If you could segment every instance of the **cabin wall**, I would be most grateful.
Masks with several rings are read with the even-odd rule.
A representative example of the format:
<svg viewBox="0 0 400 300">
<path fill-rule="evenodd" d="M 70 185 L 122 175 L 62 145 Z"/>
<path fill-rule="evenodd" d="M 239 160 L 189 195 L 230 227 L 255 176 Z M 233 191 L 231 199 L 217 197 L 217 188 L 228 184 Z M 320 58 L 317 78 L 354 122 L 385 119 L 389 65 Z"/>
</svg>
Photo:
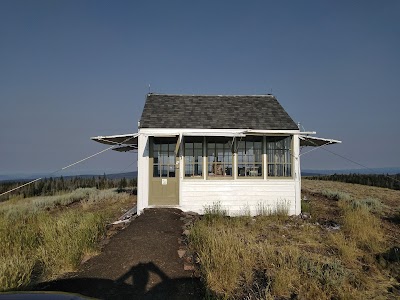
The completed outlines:
<svg viewBox="0 0 400 300">
<path fill-rule="evenodd" d="M 213 179 L 185 179 L 181 171 L 179 178 L 179 206 L 175 206 L 185 211 L 194 211 L 200 213 L 204 213 L 204 208 L 218 203 L 222 208 L 227 210 L 230 215 L 247 214 L 255 215 L 260 213 L 260 208 L 262 207 L 267 210 L 274 211 L 277 207 L 287 209 L 290 215 L 296 215 L 301 213 L 301 180 L 299 150 L 299 141 L 298 134 L 293 134 L 293 178 L 244 179 L 225 179 L 221 180 Z M 138 181 L 137 211 L 140 215 L 145 208 L 149 207 L 149 138 L 146 132 L 142 132 L 138 138 Z M 180 170 L 183 170 L 183 161 L 181 156 L 180 163 Z"/>
<path fill-rule="evenodd" d="M 294 134 L 296 135 L 293 135 L 293 158 L 294 172 L 293 177 L 294 175 L 295 191 L 295 215 L 299 215 L 301 212 L 301 173 L 300 152 L 300 139 L 298 134 Z"/>
<path fill-rule="evenodd" d="M 149 140 L 147 135 L 140 134 L 138 138 L 138 167 L 137 190 L 137 214 L 140 215 L 144 208 L 148 207 L 149 189 Z"/>
<path fill-rule="evenodd" d="M 181 191 L 180 208 L 185 211 L 194 211 L 200 213 L 204 213 L 204 208 L 217 204 L 227 211 L 229 215 L 234 215 L 247 214 L 256 215 L 261 213 L 261 208 L 272 212 L 281 209 L 287 210 L 290 215 L 297 214 L 296 195 L 296 185 L 294 180 L 282 180 L 278 179 L 264 180 L 206 180 L 196 180 L 185 180 L 181 181 Z"/>
</svg>

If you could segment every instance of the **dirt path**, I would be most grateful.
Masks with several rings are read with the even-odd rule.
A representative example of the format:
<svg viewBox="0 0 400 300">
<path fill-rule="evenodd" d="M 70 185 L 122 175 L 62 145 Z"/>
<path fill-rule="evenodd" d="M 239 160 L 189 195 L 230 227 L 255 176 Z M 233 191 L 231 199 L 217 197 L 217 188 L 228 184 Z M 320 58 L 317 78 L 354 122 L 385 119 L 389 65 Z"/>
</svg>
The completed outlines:
<svg viewBox="0 0 400 300">
<path fill-rule="evenodd" d="M 179 209 L 152 209 L 146 211 L 132 222 L 127 228 L 115 235 L 103 249 L 101 254 L 86 262 L 77 273 L 71 274 L 68 278 L 40 284 L 36 289 L 78 293 L 86 296 L 103 299 L 203 299 L 202 286 L 199 278 L 193 277 L 191 271 L 183 271 L 183 261 L 178 256 L 178 239 L 181 235 L 183 223 L 180 219 L 183 215 Z"/>
</svg>

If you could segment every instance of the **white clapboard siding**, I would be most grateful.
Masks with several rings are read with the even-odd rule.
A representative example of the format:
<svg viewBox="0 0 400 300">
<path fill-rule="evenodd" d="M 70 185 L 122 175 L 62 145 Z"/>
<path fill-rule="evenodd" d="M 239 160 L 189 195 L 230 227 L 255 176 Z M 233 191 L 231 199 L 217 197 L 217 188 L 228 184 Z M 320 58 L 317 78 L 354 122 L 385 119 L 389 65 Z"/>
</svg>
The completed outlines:
<svg viewBox="0 0 400 300">
<path fill-rule="evenodd" d="M 277 179 L 269 180 L 244 180 L 182 180 L 180 187 L 181 192 L 180 197 L 180 206 L 183 211 L 194 211 L 200 213 L 204 213 L 204 208 L 218 204 L 224 209 L 226 209 L 230 215 L 242 214 L 248 212 L 253 215 L 259 213 L 260 205 L 273 211 L 279 206 L 284 206 L 288 208 L 290 214 L 296 214 L 297 212 L 295 197 L 295 184 L 294 180 L 281 180 Z"/>
</svg>

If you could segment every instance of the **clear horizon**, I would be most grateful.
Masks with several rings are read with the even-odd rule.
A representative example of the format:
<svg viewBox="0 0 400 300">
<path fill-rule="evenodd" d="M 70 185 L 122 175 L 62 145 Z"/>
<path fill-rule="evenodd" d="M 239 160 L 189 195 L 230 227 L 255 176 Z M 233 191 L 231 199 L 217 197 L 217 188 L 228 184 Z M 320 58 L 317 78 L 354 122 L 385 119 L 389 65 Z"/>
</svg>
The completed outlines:
<svg viewBox="0 0 400 300">
<path fill-rule="evenodd" d="M 150 91 L 156 93 L 187 94 L 274 94 L 291 117 L 308 131 L 317 131 L 316 136 L 341 140 L 343 144 L 330 146 L 329 150 L 371 168 L 400 167 L 398 134 L 400 103 L 397 89 L 400 84 L 400 42 L 399 1 L 346 1 L 322 2 L 317 0 L 297 2 L 254 1 L 248 4 L 238 1 L 206 1 L 191 3 L 183 1 L 91 1 L 5 0 L 0 2 L 0 142 L 0 173 L 50 173 L 106 148 L 90 140 L 91 136 L 131 133 L 136 132 L 146 94 Z M 90 170 L 106 171 L 116 173 L 136 170 L 136 155 L 109 151 L 68 170 L 72 172 Z M 302 169 L 354 169 L 358 166 L 320 149 L 301 157 Z"/>
</svg>

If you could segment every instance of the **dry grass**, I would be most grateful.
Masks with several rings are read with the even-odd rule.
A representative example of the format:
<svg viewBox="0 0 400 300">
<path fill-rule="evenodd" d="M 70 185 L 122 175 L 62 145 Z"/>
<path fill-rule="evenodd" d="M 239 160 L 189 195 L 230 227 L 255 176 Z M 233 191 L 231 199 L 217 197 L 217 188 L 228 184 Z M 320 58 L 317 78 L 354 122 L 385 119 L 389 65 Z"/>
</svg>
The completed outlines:
<svg viewBox="0 0 400 300">
<path fill-rule="evenodd" d="M 346 203 L 339 203 L 339 205 L 342 209 L 343 213 L 343 231 L 346 235 L 351 237 L 358 247 L 364 250 L 367 250 L 374 253 L 378 253 L 384 250 L 385 246 L 385 235 L 382 229 L 380 218 L 372 214 L 367 207 L 361 206 L 353 206 L 351 201 Z"/>
<path fill-rule="evenodd" d="M 335 207 L 339 214 L 330 217 L 340 224 L 340 229 L 336 230 L 317 223 L 315 219 L 309 220 L 269 213 L 255 218 L 243 217 L 228 218 L 224 212 L 218 215 L 218 206 L 207 211 L 213 214 L 207 214 L 199 221 L 195 223 L 190 236 L 190 247 L 197 252 L 200 261 L 199 268 L 207 287 L 210 298 L 225 299 L 290 299 L 294 297 L 298 299 L 395 299 L 396 295 L 389 292 L 395 285 L 395 275 L 390 273 L 388 268 L 382 268 L 376 257 L 394 247 L 388 239 L 382 216 L 383 211 L 387 211 L 389 200 L 384 205 L 382 200 L 352 189 L 333 189 L 329 184 L 325 187 L 317 181 L 312 181 L 318 184 L 318 194 Z M 308 207 L 315 214 L 319 214 L 311 198 Z M 339 183 L 344 186 L 348 184 Z"/>
<path fill-rule="evenodd" d="M 302 179 L 302 190 L 313 193 L 321 193 L 325 190 L 338 191 L 348 194 L 354 199 L 367 199 L 365 198 L 379 199 L 383 205 L 387 208 L 383 213 L 390 213 L 389 209 L 390 210 L 395 209 L 395 213 L 399 205 L 400 194 L 400 190 L 394 190 L 376 187 L 354 184 L 337 182 L 329 181 L 323 181 Z"/>
<path fill-rule="evenodd" d="M 52 278 L 62 273 L 74 270 L 80 264 L 83 257 L 95 254 L 98 250 L 97 245 L 104 232 L 106 221 L 120 212 L 121 208 L 130 206 L 133 201 L 127 194 L 118 194 L 110 190 L 100 191 L 93 189 L 80 189 L 66 195 L 21 199 L 20 202 L 2 203 L 0 210 L 0 267 L 0 291 L 12 290 L 25 288 L 36 281 L 42 279 Z M 65 205 L 69 205 L 76 202 L 75 207 L 66 209 Z"/>
</svg>

